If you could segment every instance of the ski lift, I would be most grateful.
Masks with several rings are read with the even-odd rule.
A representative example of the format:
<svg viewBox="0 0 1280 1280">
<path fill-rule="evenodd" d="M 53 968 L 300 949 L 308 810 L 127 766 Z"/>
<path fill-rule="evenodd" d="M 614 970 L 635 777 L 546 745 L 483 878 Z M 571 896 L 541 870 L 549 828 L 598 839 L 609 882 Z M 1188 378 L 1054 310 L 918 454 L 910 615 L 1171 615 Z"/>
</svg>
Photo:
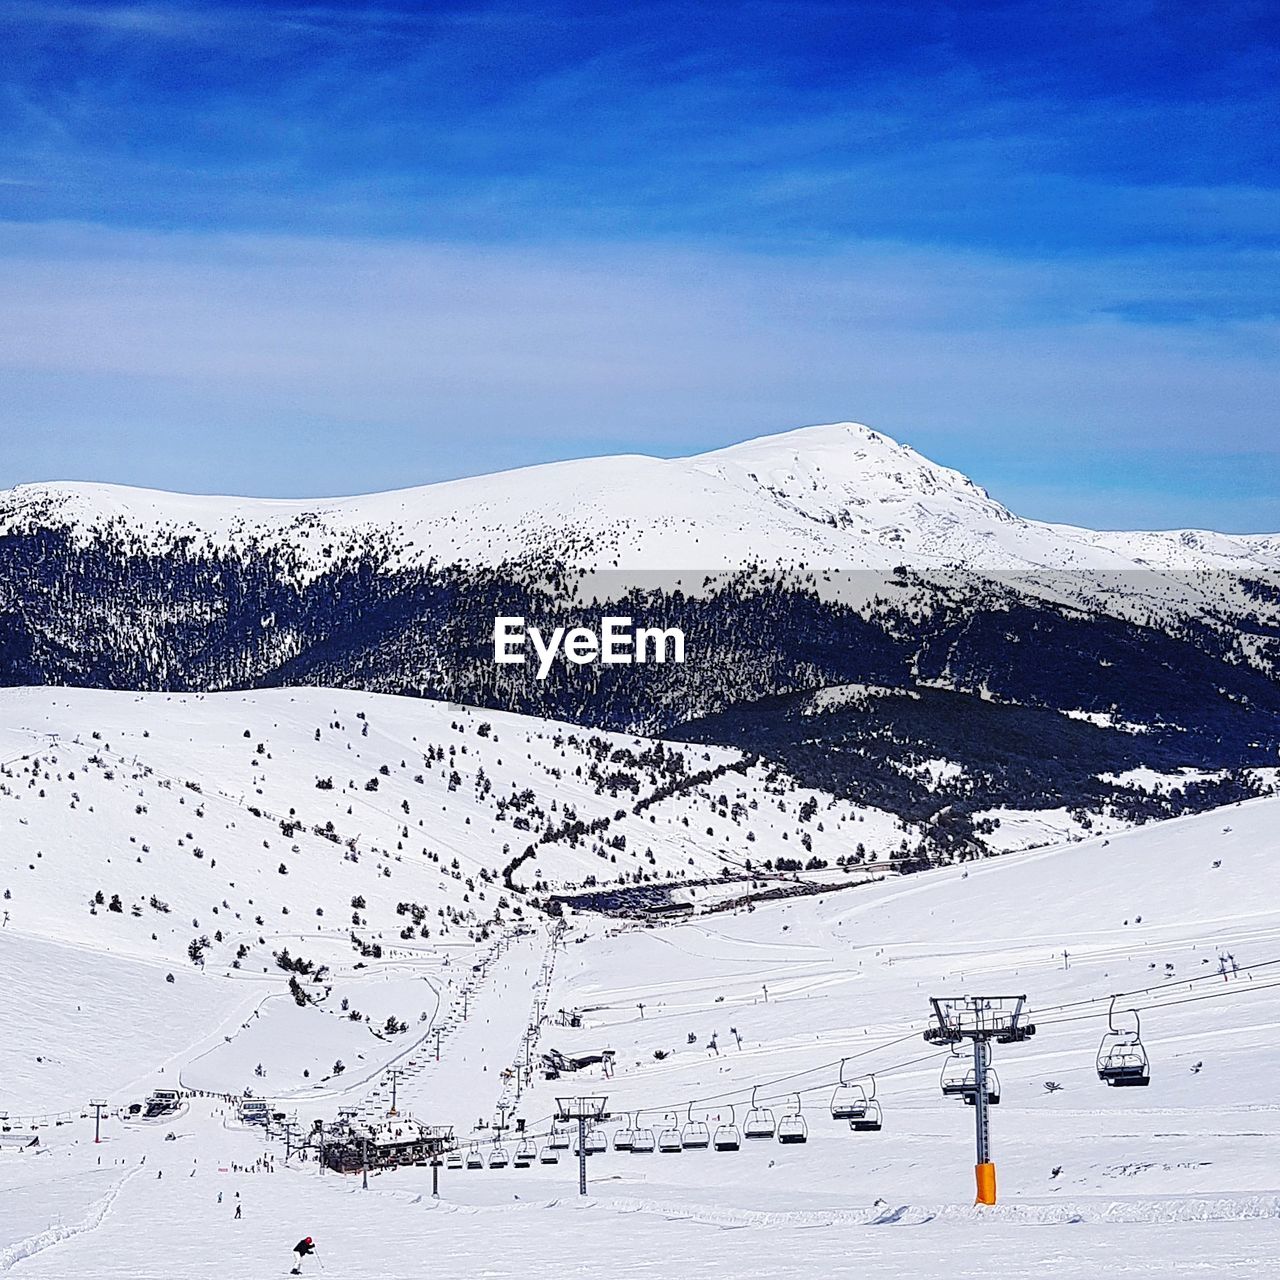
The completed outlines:
<svg viewBox="0 0 1280 1280">
<path fill-rule="evenodd" d="M 849 1120 L 866 1111 L 867 1094 L 861 1085 L 845 1080 L 845 1070 L 847 1059 L 841 1060 L 839 1080 L 831 1099 L 830 1110 L 831 1118 L 839 1120 Z"/>
<path fill-rule="evenodd" d="M 509 1160 L 509 1156 L 505 1147 L 496 1142 L 490 1153 L 488 1160 L 488 1169 L 502 1169 L 508 1166 Z"/>
<path fill-rule="evenodd" d="M 867 1084 L 862 1087 L 865 1095 L 863 1105 L 849 1119 L 849 1127 L 853 1132 L 879 1132 L 882 1128 L 882 1111 L 880 1103 L 875 1097 L 876 1087 L 873 1073 L 866 1078 Z"/>
<path fill-rule="evenodd" d="M 656 1148 L 655 1134 L 651 1127 L 637 1127 L 633 1132 L 632 1145 L 630 1149 L 633 1154 L 653 1154 Z M 639 1114 L 637 1112 L 637 1125 Z"/>
<path fill-rule="evenodd" d="M 683 1144 L 680 1130 L 673 1117 L 667 1116 L 668 1123 L 659 1131 L 657 1142 L 657 1150 L 662 1153 L 676 1153 L 683 1150 Z"/>
<path fill-rule="evenodd" d="M 586 1131 L 583 1141 L 583 1149 L 588 1156 L 608 1150 L 608 1141 L 602 1130 L 594 1127 Z M 572 1154 L 576 1157 L 581 1154 L 577 1137 L 575 1136 L 572 1142 Z"/>
<path fill-rule="evenodd" d="M 711 1137 L 709 1129 L 705 1122 L 692 1120 L 692 1106 L 690 1102 L 687 1114 L 687 1121 L 681 1132 L 682 1145 L 686 1149 L 706 1149 L 710 1145 Z"/>
<path fill-rule="evenodd" d="M 515 1149 L 513 1162 L 515 1168 L 527 1168 L 537 1160 L 537 1145 L 530 1138 L 520 1140 Z"/>
<path fill-rule="evenodd" d="M 751 1107 L 748 1111 L 744 1121 L 743 1134 L 746 1139 L 771 1139 L 775 1136 L 776 1126 L 774 1114 L 768 1107 L 758 1107 L 756 1101 L 757 1088 L 753 1088 Z"/>
<path fill-rule="evenodd" d="M 549 1147 L 554 1151 L 567 1151 L 570 1146 L 570 1138 L 568 1132 L 553 1125 L 548 1142 Z"/>
<path fill-rule="evenodd" d="M 634 1124 L 628 1123 L 616 1130 L 614 1135 L 613 1144 L 615 1151 L 630 1151 L 632 1146 L 634 1131 Z"/>
<path fill-rule="evenodd" d="M 852 1131 L 859 1132 L 879 1132 L 883 1126 L 881 1104 L 875 1100 L 869 1100 L 866 1112 L 861 1117 L 850 1119 L 849 1126 Z"/>
<path fill-rule="evenodd" d="M 739 1150 L 741 1145 L 741 1135 L 736 1123 L 736 1110 L 731 1106 L 731 1116 L 729 1122 L 723 1122 L 718 1125 L 713 1136 L 713 1149 L 718 1152 L 735 1152 Z"/>
<path fill-rule="evenodd" d="M 998 1074 L 994 1068 L 988 1067 L 985 1071 L 986 1098 L 988 1105 L 999 1105 L 1001 1096 L 1000 1085 Z M 976 1105 L 975 1069 L 971 1066 L 966 1073 L 965 1084 L 964 1100 L 967 1105 Z"/>
<path fill-rule="evenodd" d="M 940 1078 L 940 1086 L 943 1096 L 955 1096 L 964 1097 L 971 1088 L 972 1065 L 967 1058 L 958 1051 L 954 1043 L 950 1048 L 950 1055 L 944 1062 Z"/>
<path fill-rule="evenodd" d="M 446 1167 L 451 1170 L 459 1170 L 463 1168 L 463 1156 L 460 1150 L 451 1150 L 446 1157 Z"/>
<path fill-rule="evenodd" d="M 801 1113 L 801 1102 L 799 1094 L 795 1094 L 794 1110 L 785 1113 L 777 1125 L 777 1138 L 780 1144 L 789 1145 L 806 1144 L 808 1136 L 807 1123 Z"/>
<path fill-rule="evenodd" d="M 956 1052 L 953 1046 L 953 1055 L 943 1067 L 942 1092 L 949 1096 L 961 1096 L 966 1105 L 976 1105 L 976 1066 L 964 1055 Z M 985 1092 L 988 1105 L 999 1105 L 1001 1096 L 1001 1087 L 997 1071 L 989 1065 L 984 1069 Z"/>
<path fill-rule="evenodd" d="M 467 1170 L 476 1170 L 484 1168 L 484 1160 L 477 1148 L 473 1147 L 468 1154 L 466 1159 L 465 1166 Z"/>
<path fill-rule="evenodd" d="M 582 1145 L 589 1156 L 598 1156 L 603 1151 L 609 1151 L 609 1140 L 604 1134 L 604 1130 L 593 1125 L 590 1129 L 586 1130 L 586 1137 L 582 1141 Z M 573 1141 L 573 1156 L 581 1155 L 578 1148 L 576 1137 Z"/>
<path fill-rule="evenodd" d="M 1134 1020 L 1134 1028 L 1130 1030 L 1115 1026 L 1115 1002 L 1117 997 L 1113 996 L 1108 1014 L 1109 1028 L 1100 1042 L 1096 1060 L 1098 1078 L 1110 1087 L 1144 1087 L 1150 1084 L 1149 1062 L 1140 1034 L 1140 1018 L 1137 1010 L 1128 1010 Z"/>
<path fill-rule="evenodd" d="M 540 1165 L 557 1165 L 559 1159 L 557 1151 L 548 1144 L 543 1146 L 539 1158 Z"/>
</svg>

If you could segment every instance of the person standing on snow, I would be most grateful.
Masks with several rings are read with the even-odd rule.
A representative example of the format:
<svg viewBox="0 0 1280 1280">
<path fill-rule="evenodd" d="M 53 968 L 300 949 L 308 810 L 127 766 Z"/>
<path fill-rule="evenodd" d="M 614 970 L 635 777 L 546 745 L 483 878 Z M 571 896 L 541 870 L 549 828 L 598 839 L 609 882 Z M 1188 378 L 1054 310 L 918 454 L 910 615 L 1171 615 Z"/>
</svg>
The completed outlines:
<svg viewBox="0 0 1280 1280">
<path fill-rule="evenodd" d="M 315 1248 L 312 1238 L 308 1236 L 299 1241 L 293 1251 L 297 1258 L 297 1262 L 290 1274 L 301 1275 L 301 1265 L 304 1259 L 313 1253 Z"/>
</svg>

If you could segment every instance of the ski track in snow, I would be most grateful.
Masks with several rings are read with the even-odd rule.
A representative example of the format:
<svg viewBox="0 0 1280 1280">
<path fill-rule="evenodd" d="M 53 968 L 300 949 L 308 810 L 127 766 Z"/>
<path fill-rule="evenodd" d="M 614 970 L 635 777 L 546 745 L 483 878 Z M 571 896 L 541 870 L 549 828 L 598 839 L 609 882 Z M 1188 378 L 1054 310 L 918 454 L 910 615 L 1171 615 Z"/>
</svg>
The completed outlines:
<svg viewBox="0 0 1280 1280">
<path fill-rule="evenodd" d="M 51 1226 L 38 1233 L 0 1250 L 0 1271 L 7 1271 L 40 1253 L 66 1243 L 95 1230 L 101 1225 L 127 1184 L 144 1170 L 139 1166 L 129 1171 L 115 1186 L 92 1205 L 83 1218 L 73 1224 Z"/>
</svg>

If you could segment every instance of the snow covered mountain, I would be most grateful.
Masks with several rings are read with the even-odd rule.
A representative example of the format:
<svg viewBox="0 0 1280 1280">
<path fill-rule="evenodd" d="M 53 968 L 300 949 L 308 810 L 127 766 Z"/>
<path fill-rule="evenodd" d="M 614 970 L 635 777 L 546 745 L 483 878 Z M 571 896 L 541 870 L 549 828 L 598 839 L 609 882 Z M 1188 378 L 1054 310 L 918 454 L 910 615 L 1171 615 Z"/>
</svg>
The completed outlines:
<svg viewBox="0 0 1280 1280">
<path fill-rule="evenodd" d="M 608 1270 L 621 1278 L 666 1268 L 797 1278 L 865 1265 L 885 1275 L 986 1274 L 1094 1276 L 1130 1259 L 1152 1275 L 1200 1275 L 1205 1256 L 1240 1274 L 1263 1274 L 1275 1253 L 1275 1024 L 1280 723 L 1275 539 L 1193 534 L 1097 534 L 1019 520 L 965 479 L 859 427 L 816 428 L 687 460 L 602 459 L 360 499 L 283 505 L 64 485 L 23 487 L 0 507 L 0 958 L 6 1031 L 0 1058 L 0 1270 L 37 1276 L 256 1275 L 272 1271 L 286 1243 L 314 1231 L 328 1268 L 348 1276 L 393 1276 L 445 1252 L 459 1276 Z M 931 994 L 1027 991 L 1037 1036 L 998 1050 L 1004 1100 L 990 1120 L 1003 1202 L 980 1218 L 971 1201 L 973 1112 L 939 1089 L 949 1052 L 922 1039 Z M 685 665 L 556 668 L 544 682 L 492 663 L 491 626 L 498 613 L 564 625 L 610 611 L 687 631 Z M 584 1206 L 566 1207 L 577 1173 L 550 1145 L 558 1095 L 608 1095 L 613 1115 Z M 1094 1060 L 1118 991 L 1121 1026 L 1140 1024 L 1152 1071 L 1149 1089 L 1107 1089 Z M 469 1164 L 439 1170 L 393 1164 L 376 1146 L 419 1122 L 452 1128 Z M 685 1126 L 743 1126 L 757 1108 L 807 1129 L 805 1144 L 746 1139 L 731 1153 L 684 1146 Z M 316 1175 L 320 1157 L 358 1131 L 376 1147 L 370 1180 Z M 854 1080 L 883 1106 L 884 1132 L 854 1132 L 829 1109 Z M 661 1155 L 618 1150 L 615 1129 L 679 1135 Z M 151 1120 L 129 1109 L 158 1086 L 184 1091 L 176 1109 Z M 250 1090 L 275 1118 L 266 1128 L 242 1123 L 233 1100 Z M 551 1049 L 589 1065 L 546 1080 L 538 1062 Z M 524 1169 L 496 1157 L 519 1141 L 536 1149 Z M 89 1098 L 104 1099 L 103 1145 L 94 1144 Z"/>
<path fill-rule="evenodd" d="M 929 830 L 939 847 L 964 848 L 986 813 L 1051 805 L 1102 818 L 1115 806 L 1103 778 L 1142 771 L 1191 782 L 1150 792 L 1149 817 L 1256 794 L 1280 755 L 1280 538 L 1201 533 L 1099 533 L 1020 519 L 966 478 L 863 426 L 811 427 L 687 459 L 603 458 L 545 466 L 361 498 L 284 502 L 174 495 L 91 485 L 26 485 L 0 496 L 0 683 L 197 692 L 309 684 L 444 699 L 616 731 L 690 738 L 784 761 L 801 780 L 921 822 L 945 811 L 954 830 Z M 494 618 L 514 614 L 546 627 L 596 624 L 607 613 L 685 631 L 684 665 L 554 667 L 546 679 L 493 661 Z M 885 688 L 894 696 L 841 701 L 840 689 Z M 835 691 L 816 717 L 807 709 L 822 690 Z"/>
<path fill-rule="evenodd" d="M 1104 533 L 1022 519 L 1007 510 L 971 480 L 858 423 L 806 427 L 689 458 L 603 457 L 534 467 L 356 498 L 278 501 L 182 495 L 96 484 L 29 484 L 0 495 L 0 536 L 64 529 L 82 546 L 115 538 L 136 553 L 217 551 L 277 555 L 299 578 L 322 573 L 349 556 L 374 557 L 385 571 L 435 563 L 496 566 L 548 556 L 575 568 L 661 573 L 732 570 L 751 564 L 885 571 L 904 563 L 920 569 L 959 565 L 981 570 L 1224 571 L 1239 574 L 1280 572 L 1280 535 L 1237 536 L 1195 531 Z"/>
</svg>

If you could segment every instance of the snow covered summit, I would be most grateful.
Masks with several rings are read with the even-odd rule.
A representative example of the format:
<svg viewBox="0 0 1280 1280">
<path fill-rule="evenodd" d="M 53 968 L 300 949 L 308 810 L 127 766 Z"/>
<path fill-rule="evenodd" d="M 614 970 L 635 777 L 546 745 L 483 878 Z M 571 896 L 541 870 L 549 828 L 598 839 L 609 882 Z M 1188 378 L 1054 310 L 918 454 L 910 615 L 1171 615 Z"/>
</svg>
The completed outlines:
<svg viewBox="0 0 1280 1280">
<path fill-rule="evenodd" d="M 23 485 L 0 496 L 0 535 L 50 527 L 72 530 L 78 539 L 115 538 L 159 552 L 183 544 L 284 553 L 303 573 L 320 571 L 344 554 L 377 552 L 386 568 L 437 562 L 492 565 L 549 553 L 578 568 L 643 571 L 806 563 L 828 569 L 887 569 L 904 562 L 920 567 L 961 564 L 987 570 L 1185 568 L 1280 569 L 1280 538 L 1231 536 L 1198 532 L 1102 533 L 1022 519 L 999 504 L 972 480 L 859 423 L 806 427 L 682 459 L 627 455 L 549 464 L 373 495 L 288 501 L 172 494 L 114 486 L 76 483 Z"/>
</svg>

